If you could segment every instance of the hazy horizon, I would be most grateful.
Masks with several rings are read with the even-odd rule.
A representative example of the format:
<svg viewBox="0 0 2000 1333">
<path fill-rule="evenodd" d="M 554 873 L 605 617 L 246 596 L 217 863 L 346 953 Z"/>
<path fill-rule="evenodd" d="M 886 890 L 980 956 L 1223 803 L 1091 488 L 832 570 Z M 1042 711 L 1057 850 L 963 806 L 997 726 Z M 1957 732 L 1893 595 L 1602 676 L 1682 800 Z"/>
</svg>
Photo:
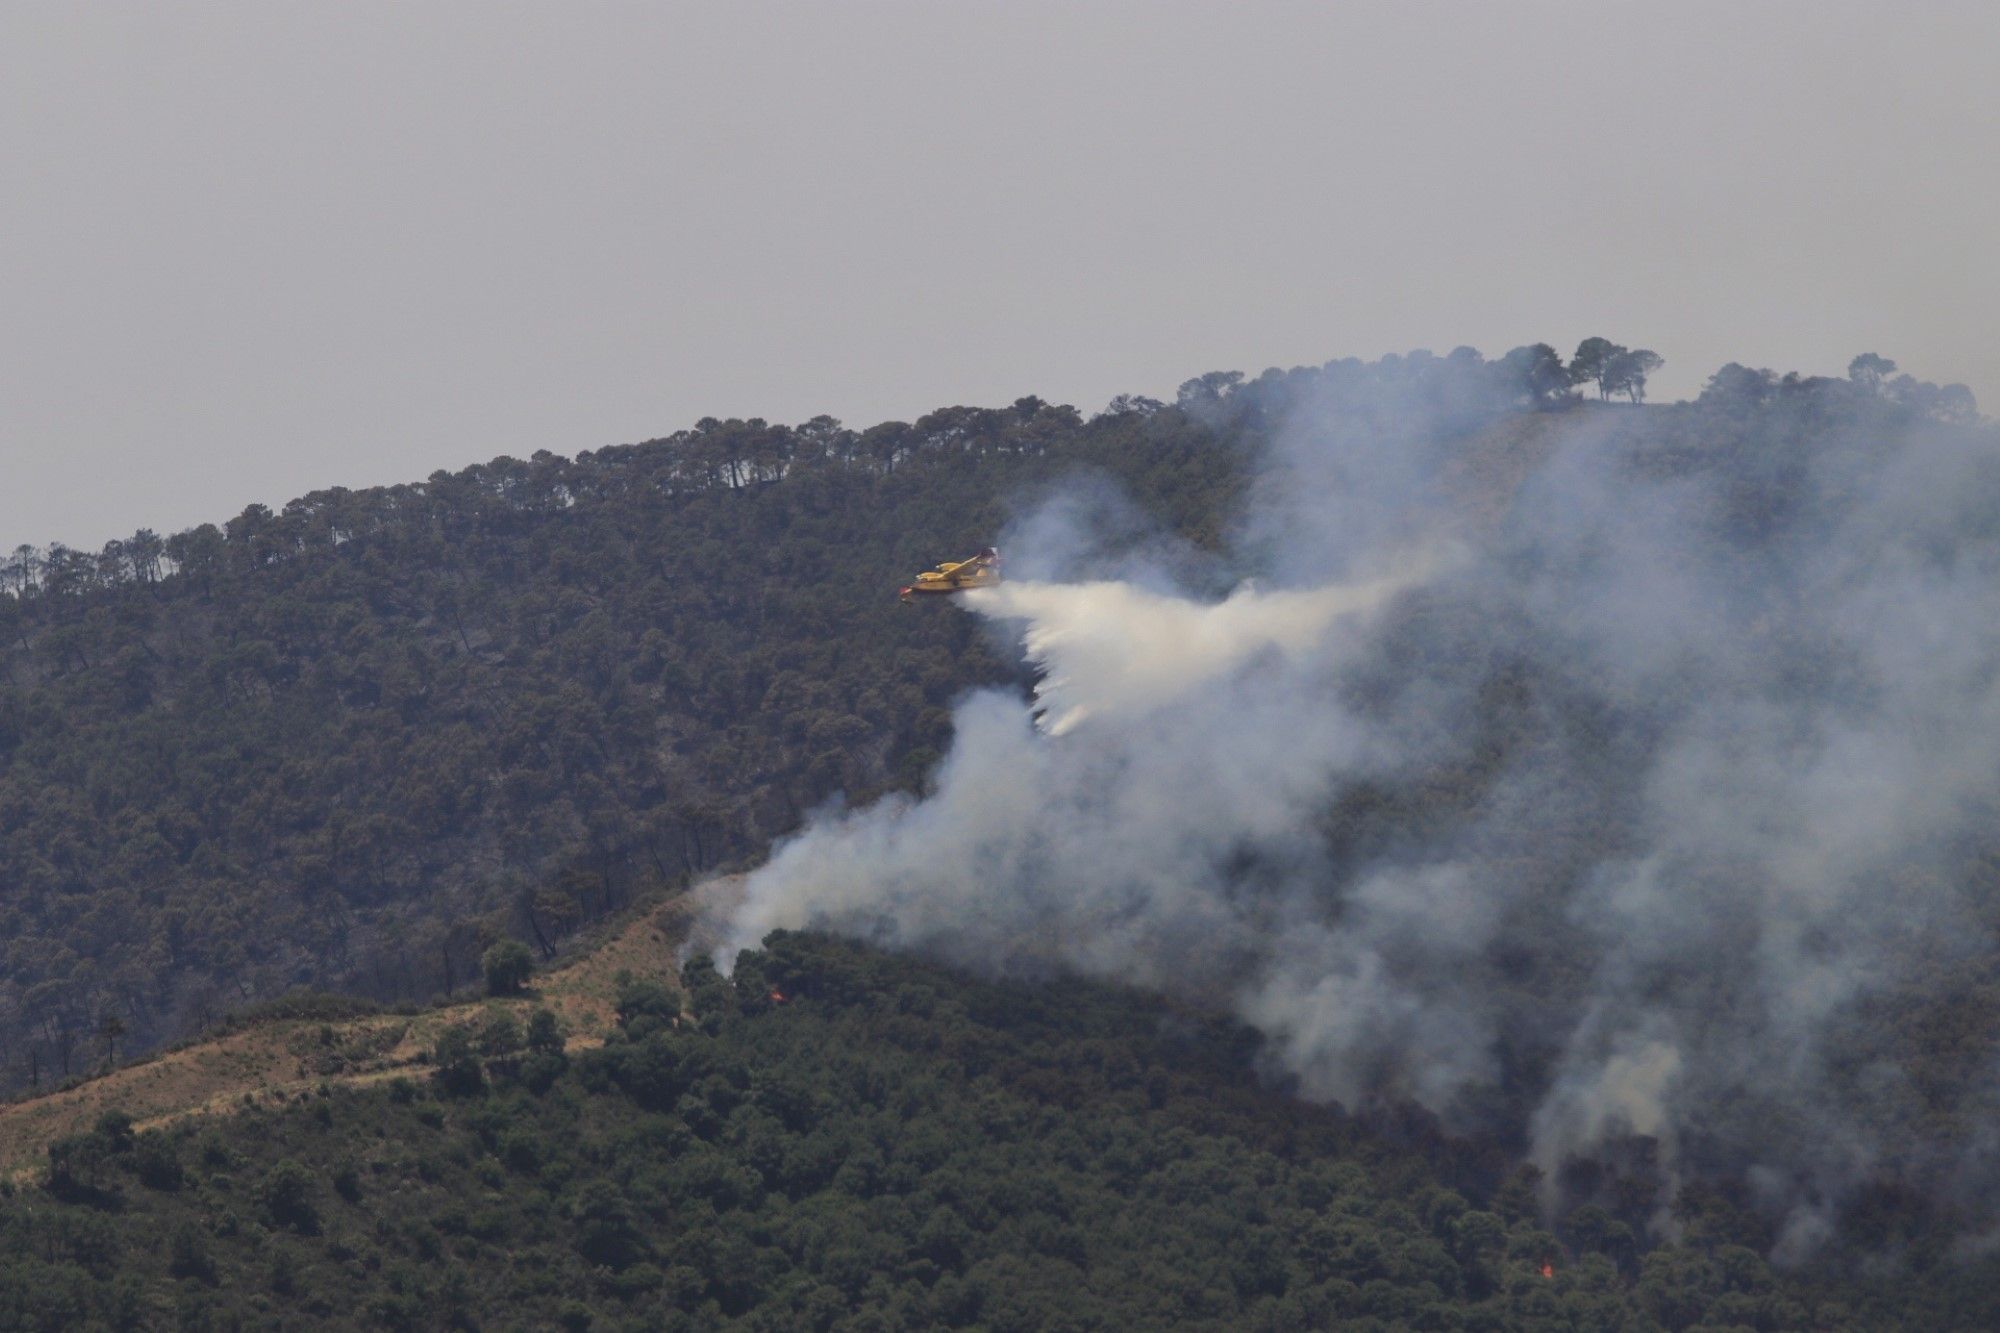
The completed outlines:
<svg viewBox="0 0 2000 1333">
<path fill-rule="evenodd" d="M 1685 396 L 1725 361 L 1837 375 L 1854 353 L 1876 350 L 1925 380 L 1966 382 L 1993 409 L 2000 267 L 1987 236 L 2000 181 L 1986 141 L 2000 98 L 1985 69 L 2000 46 L 2000 16 L 1987 6 L 1722 6 L 1195 5 L 505 6 L 27 5 L 0 13 L 0 159 L 14 188 L 1 195 L 0 433 L 13 483 L 0 498 L 0 542 L 94 546 L 145 525 L 166 532 L 323 488 L 403 482 L 504 454 L 568 453 L 665 434 L 711 414 L 796 421 L 824 412 L 858 427 L 957 403 L 1001 404 L 1030 393 L 1092 411 L 1121 391 L 1167 396 L 1188 376 L 1470 343 L 1486 353 L 1601 334 L 1664 354 L 1655 400 Z"/>
</svg>

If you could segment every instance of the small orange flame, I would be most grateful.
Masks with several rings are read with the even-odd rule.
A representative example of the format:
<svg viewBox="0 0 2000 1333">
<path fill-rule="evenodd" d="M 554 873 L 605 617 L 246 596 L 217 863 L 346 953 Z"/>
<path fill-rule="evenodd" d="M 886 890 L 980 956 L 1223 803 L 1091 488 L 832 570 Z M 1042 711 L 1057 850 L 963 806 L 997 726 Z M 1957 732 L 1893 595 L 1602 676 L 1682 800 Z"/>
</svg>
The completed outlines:
<svg viewBox="0 0 2000 1333">
<path fill-rule="evenodd" d="M 1554 1268 L 1552 1262 L 1545 1260 L 1540 1269 L 1541 1275 L 1546 1279 L 1552 1279 L 1554 1275 Z"/>
<path fill-rule="evenodd" d="M 769 999 L 775 1003 L 785 1003 L 787 998 L 783 993 L 776 989 L 772 989 L 769 993 Z"/>
</svg>

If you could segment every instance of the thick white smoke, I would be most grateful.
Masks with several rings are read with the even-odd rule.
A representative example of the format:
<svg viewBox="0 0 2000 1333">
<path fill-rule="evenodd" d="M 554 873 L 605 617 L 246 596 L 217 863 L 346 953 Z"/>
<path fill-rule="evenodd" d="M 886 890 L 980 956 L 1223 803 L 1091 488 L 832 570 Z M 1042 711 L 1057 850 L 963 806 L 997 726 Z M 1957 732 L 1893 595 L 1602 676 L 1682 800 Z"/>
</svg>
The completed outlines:
<svg viewBox="0 0 2000 1333">
<path fill-rule="evenodd" d="M 1418 576 L 1419 566 L 1408 574 L 1360 585 L 1266 592 L 1246 584 L 1222 602 L 1205 604 L 1111 580 L 1072 584 L 1015 582 L 967 593 L 965 605 L 989 617 L 1026 622 L 1020 642 L 1028 660 L 1043 672 L 1036 689 L 1046 731 L 1060 736 L 1088 717 L 1128 717 L 1182 701 L 1192 689 L 1231 674 L 1257 653 L 1271 652 L 1297 662 L 1319 646 L 1335 618 L 1374 606 Z"/>
<path fill-rule="evenodd" d="M 1225 1004 L 1259 1029 L 1304 1094 L 1356 1103 L 1415 1099 L 1455 1124 L 1515 1134 L 1558 1186 L 1582 1158 L 1643 1138 L 1669 1175 L 1712 1168 L 1754 1180 L 1795 1248 L 1824 1231 L 1827 1202 L 1875 1172 L 1978 1179 L 1978 1153 L 1941 1138 L 1910 1144 L 1941 1108 L 1909 1075 L 1896 1015 L 1921 1013 L 1957 961 L 1991 952 L 1990 868 L 2000 853 L 2000 447 L 1987 427 L 1930 422 L 1843 384 L 1641 412 L 1506 413 L 1469 390 L 1470 363 L 1453 361 L 1332 367 L 1275 397 L 1287 415 L 1241 528 L 1241 547 L 1267 582 L 1213 603 L 1108 581 L 1012 583 L 964 599 L 967 610 L 1019 625 L 1024 652 L 1043 672 L 1036 700 L 988 690 L 965 699 L 932 795 L 826 818 L 774 854 L 729 924 L 725 956 L 779 927 L 823 927 L 989 969 L 1052 964 Z M 1953 1115 L 1991 1089 L 1972 1077 Z"/>
<path fill-rule="evenodd" d="M 977 694 L 958 708 L 956 741 L 926 801 L 885 803 L 784 845 L 751 883 L 733 924 L 732 946 L 748 948 L 774 927 L 838 923 L 890 944 L 963 946 L 963 957 L 992 959 L 991 946 L 1155 984 L 1186 987 L 1227 973 L 1210 954 L 1236 936 L 1247 949 L 1267 923 L 1242 919 L 1218 888 L 1218 859 L 1250 848 L 1307 850 L 1299 832 L 1335 769 L 1353 764 L 1361 733 L 1336 709 L 1293 710 L 1307 680 L 1337 661 L 1354 622 L 1404 583 L 1391 578 L 1364 585 L 1268 593 L 1246 589 L 1208 606 L 1118 583 L 1000 585 L 964 599 L 974 611 L 1024 622 L 1023 646 L 1046 673 L 1034 702 L 998 690 Z M 1252 732 L 1287 738 L 1262 754 L 1242 742 Z"/>
</svg>

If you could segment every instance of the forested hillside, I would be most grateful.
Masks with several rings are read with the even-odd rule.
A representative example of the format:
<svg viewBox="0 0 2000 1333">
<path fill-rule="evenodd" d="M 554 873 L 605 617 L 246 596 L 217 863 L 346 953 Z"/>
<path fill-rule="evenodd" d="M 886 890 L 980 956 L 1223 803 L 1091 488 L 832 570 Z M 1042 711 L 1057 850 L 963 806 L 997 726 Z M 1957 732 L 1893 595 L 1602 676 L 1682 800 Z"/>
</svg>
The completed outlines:
<svg viewBox="0 0 2000 1333">
<path fill-rule="evenodd" d="M 629 984 L 619 998 L 619 1029 L 602 1049 L 564 1057 L 559 1032 L 531 997 L 420 1081 L 301 1094 L 297 1105 L 138 1134 L 116 1113 L 52 1148 L 47 1186 L 0 1190 L 0 1328 L 478 1328 L 863 1330 L 974 1326 L 1000 1333 L 1102 1329 L 1972 1329 L 1990 1326 L 1989 1267 L 1922 1259 L 1912 1272 L 1870 1279 L 1836 1255 L 1806 1273 L 1776 1274 L 1755 1250 L 1757 1223 L 1712 1193 L 1680 1200 L 1677 1243 L 1647 1251 L 1648 1199 L 1542 1220 L 1533 1180 L 1492 1145 L 1453 1141 L 1413 1118 L 1393 1139 L 1261 1085 L 1254 1034 L 1219 1019 L 1082 983 L 1002 987 L 824 939 L 780 935 L 725 981 L 696 966 L 685 999 L 650 981 Z"/>
<path fill-rule="evenodd" d="M 1238 449 L 1180 413 L 1144 405 L 1093 419 L 1031 399 L 1002 410 L 953 409 L 855 434 L 822 419 L 797 428 L 713 421 L 668 439 L 565 458 L 504 459 L 410 486 L 324 493 L 162 539 L 143 532 L 100 553 L 17 551 L 0 615 L 0 1064 L 6 1085 L 43 1084 L 92 1068 L 107 1055 L 187 1034 L 225 1010 L 303 985 L 422 997 L 466 983 L 491 937 L 515 933 L 542 946 L 642 891 L 754 854 L 836 792 L 855 802 L 920 780 L 947 740 L 946 704 L 969 686 L 1010 672 L 963 617 L 897 606 L 894 590 L 916 570 L 990 543 L 1015 506 L 1079 470 L 1110 475 L 1177 530 L 1212 539 L 1242 479 Z"/>
<path fill-rule="evenodd" d="M 1842 419 L 1966 419 L 1970 402 L 1863 357 L 1850 381 L 1808 380 L 1726 366 L 1697 405 L 1652 410 L 1583 404 L 1573 384 L 1641 400 L 1652 356 L 1591 338 L 1570 365 L 1539 344 L 1490 363 L 1471 350 L 1190 380 L 1174 405 L 1123 396 L 1093 418 L 1030 398 L 1003 409 L 954 408 L 857 432 L 824 418 L 795 427 L 717 420 L 647 444 L 495 462 L 393 488 L 327 491 L 164 538 L 145 530 L 96 552 L 19 547 L 0 569 L 0 798 L 0 1087 L 43 1086 L 197 1030 L 219 1013 L 305 985 L 416 999 L 465 985 L 486 942 L 513 933 L 550 952 L 562 935 L 644 890 L 757 856 L 829 797 L 863 805 L 888 788 L 915 789 L 948 743 L 948 706 L 969 687 L 1017 672 L 964 617 L 896 605 L 893 589 L 916 570 L 985 545 L 1041 501 L 1102 477 L 1130 500 L 1123 537 L 1157 531 L 1211 552 L 1226 547 L 1257 463 L 1298 402 L 1333 392 L 1361 419 L 1419 405 L 1432 428 L 1468 442 L 1450 468 L 1469 517 L 1501 503 L 1553 418 L 1608 412 L 1664 467 L 1703 451 L 1756 449 L 1745 487 L 1782 484 L 1786 444 Z"/>
<path fill-rule="evenodd" d="M 1107 480 L 1130 504 L 1128 537 L 1157 530 L 1213 551 L 1236 520 L 1254 461 L 1299 395 L 1330 379 L 1457 404 L 1454 428 L 1473 430 L 1510 408 L 1576 407 L 1560 357 L 1539 345 L 1490 364 L 1471 351 L 1190 380 L 1174 405 L 1123 395 L 1095 417 L 1030 397 L 1003 409 L 955 407 L 857 432 L 823 417 L 795 427 L 712 418 L 667 438 L 562 457 L 506 458 L 405 486 L 326 491 L 163 538 L 146 530 L 97 551 L 20 546 L 1 566 L 0 727 L 0 1088 L 47 1085 L 200 1028 L 219 1013 L 305 985 L 386 998 L 429 997 L 466 983 L 485 942 L 516 933 L 549 952 L 564 933 L 643 891 L 756 855 L 831 796 L 861 805 L 889 788 L 914 789 L 948 743 L 948 705 L 968 688 L 1016 673 L 964 618 L 896 605 L 894 590 L 917 570 L 969 554 L 1049 496 Z M 1594 340 L 1579 351 L 1575 381 L 1640 399 L 1650 357 Z"/>
<path fill-rule="evenodd" d="M 1944 769 L 1933 825 L 1895 822 L 1897 806 L 1864 787 L 1853 807 L 1915 838 L 1854 879 L 1850 906 L 1787 941 L 1823 971 L 1778 973 L 1781 1004 L 1844 968 L 1854 986 L 1813 1027 L 1812 1078 L 1730 1063 L 1744 1018 L 1768 999 L 1717 974 L 1712 953 L 1671 947 L 1677 929 L 1727 932 L 1769 868 L 1720 835 L 1723 862 L 1623 938 L 1584 917 L 1605 867 L 1632 853 L 1649 745 L 1702 712 L 1688 670 L 1752 680 L 1775 711 L 1893 728 L 1936 712 L 1927 668 L 1977 700 L 1992 434 L 1966 396 L 1859 357 L 1846 380 L 1724 367 L 1697 402 L 1641 406 L 1648 356 L 1591 340 L 1569 365 L 1545 346 L 1492 361 L 1468 350 L 1189 381 L 1173 405 L 1125 397 L 1090 419 L 1035 399 L 855 431 L 712 421 L 648 444 L 495 463 L 369 492 L 323 494 L 98 552 L 17 550 L 0 597 L 0 1082 L 18 1093 L 84 1074 L 305 986 L 421 1001 L 477 983 L 482 953 L 513 936 L 548 956 L 592 921 L 726 867 L 752 864 L 828 802 L 861 805 L 935 782 L 953 741 L 953 705 L 978 684 L 1029 685 L 989 632 L 950 605 L 900 606 L 896 586 L 938 560 L 1000 541 L 1015 569 L 1051 561 L 1072 578 L 1141 567 L 1218 592 L 1301 566 L 1318 533 L 1377 521 L 1372 499 L 1423 470 L 1427 510 L 1492 550 L 1492 579 L 1528 590 L 1557 558 L 1589 575 L 1627 537 L 1624 512 L 1579 484 L 1630 489 L 1641 524 L 1672 512 L 1677 551 L 1716 579 L 1714 602 L 1683 609 L 1678 642 L 1643 599 L 1603 605 L 1659 675 L 1607 678 L 1601 624 L 1577 619 L 1574 638 L 1530 634 L 1533 610 L 1440 584 L 1387 618 L 1380 651 L 1333 687 L 1357 715 L 1391 716 L 1412 696 L 1439 739 L 1420 761 L 1347 785 L 1303 814 L 1327 854 L 1313 887 L 1340 919 L 1349 878 L 1368 865 L 1418 858 L 1474 832 L 1478 892 L 1428 924 L 1485 911 L 1506 924 L 1489 947 L 1454 958 L 1421 998 L 1497 1025 L 1477 1094 L 1424 1109 L 1409 1094 L 1426 1058 L 1407 1042 L 1344 1064 L 1376 1076 L 1335 1101 L 1315 1065 L 1252 1030 L 1221 1021 L 1231 958 L 1204 935 L 1161 1001 L 1070 981 L 1031 989 L 959 976 L 815 937 L 782 936 L 725 982 L 698 963 L 690 1006 L 636 982 L 622 1001 L 622 1031 L 600 1052 L 561 1054 L 561 1034 L 540 1020 L 436 1051 L 428 1084 L 329 1088 L 282 1113 L 138 1136 L 116 1115 L 51 1150 L 47 1181 L 0 1205 L 13 1326 L 308 1323 L 363 1309 L 381 1326 L 1983 1327 L 1993 1307 L 1982 1128 L 2000 1102 L 2000 805 L 1977 755 Z M 1688 1130 L 1617 1108 L 1545 1177 L 1525 1168 L 1562 1075 L 1562 1033 L 1607 1001 L 1585 961 L 1607 934 L 1624 945 L 1666 942 L 1614 999 L 1681 1005 L 1701 1037 Z M 1840 569 L 1840 540 L 1884 543 L 1895 590 L 1933 620 L 1860 646 L 1840 637 L 1858 615 L 1902 610 L 1794 575 Z M 1570 548 L 1545 548 L 1525 516 L 1564 506 L 1614 517 Z M 1224 867 L 1230 893 L 1280 881 L 1248 843 Z M 1829 803 L 1880 760 L 1838 751 Z M 1815 1134 L 1798 1088 L 1821 1094 L 1844 1137 Z"/>
</svg>

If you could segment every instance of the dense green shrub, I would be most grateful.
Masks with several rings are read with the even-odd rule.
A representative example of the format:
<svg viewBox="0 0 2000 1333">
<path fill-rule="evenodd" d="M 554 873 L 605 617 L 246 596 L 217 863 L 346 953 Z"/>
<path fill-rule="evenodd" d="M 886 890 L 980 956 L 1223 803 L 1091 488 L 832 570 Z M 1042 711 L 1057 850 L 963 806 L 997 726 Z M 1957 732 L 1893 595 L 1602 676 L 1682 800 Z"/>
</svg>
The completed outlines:
<svg viewBox="0 0 2000 1333">
<path fill-rule="evenodd" d="M 520 993 L 533 971 L 533 957 L 527 947 L 519 941 L 510 939 L 494 943 L 482 956 L 482 968 L 488 994 L 494 996 L 510 996 Z"/>
<path fill-rule="evenodd" d="M 980 983 L 827 939 L 780 933 L 730 981 L 712 975 L 711 1021 L 673 1026 L 667 992 L 629 985 L 623 1025 L 600 1050 L 579 1052 L 536 1093 L 503 1061 L 441 1103 L 411 1084 L 333 1090 L 324 1101 L 126 1137 L 114 1117 L 51 1156 L 71 1166 L 77 1187 L 0 1207 L 0 1328 L 115 1325 L 123 1311 L 182 1309 L 195 1324 L 378 1327 L 1236 1329 L 1378 1328 L 1985 1329 L 2000 1261 L 1914 1246 L 1891 1268 L 1861 1266 L 1836 1243 L 1803 1272 L 1777 1273 L 1757 1254 L 1690 1223 L 1682 1241 L 1638 1253 L 1602 1208 L 1580 1209 L 1551 1232 L 1519 1194 L 1525 1178 L 1466 1142 L 1378 1131 L 1332 1107 L 1302 1104 L 1260 1083 L 1256 1040 L 1230 1023 L 1077 981 L 1029 987 Z M 206 1172 L 191 1189 L 111 1192 L 155 1140 Z M 776 979 L 793 998 L 774 1006 L 762 992 Z"/>
</svg>

